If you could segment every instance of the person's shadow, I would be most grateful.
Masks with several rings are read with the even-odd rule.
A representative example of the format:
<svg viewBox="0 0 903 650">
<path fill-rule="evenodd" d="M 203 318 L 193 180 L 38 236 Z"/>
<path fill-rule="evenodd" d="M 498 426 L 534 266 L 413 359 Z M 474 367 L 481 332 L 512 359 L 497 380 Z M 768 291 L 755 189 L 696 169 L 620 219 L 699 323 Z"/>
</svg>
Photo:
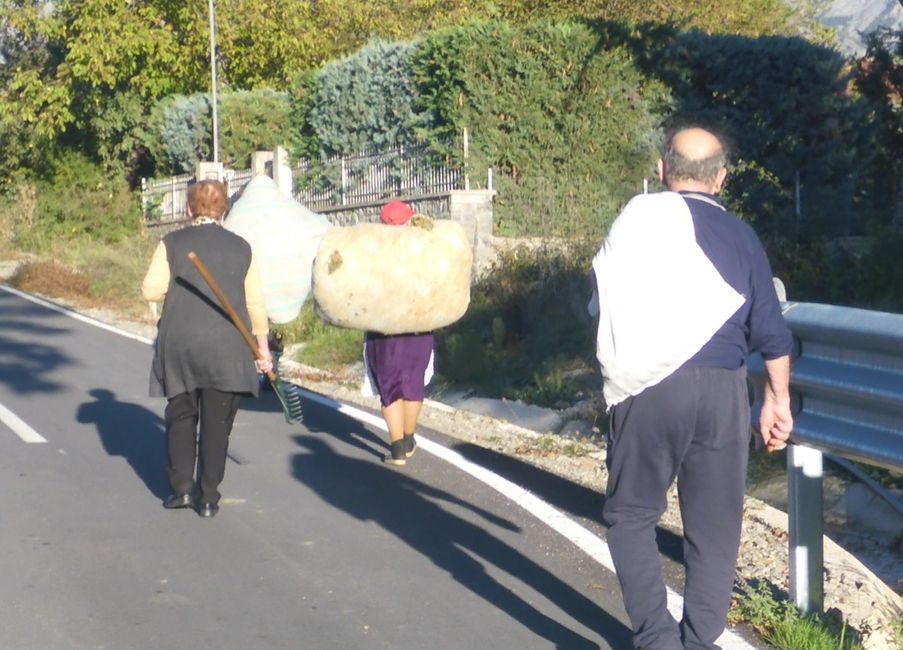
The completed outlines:
<svg viewBox="0 0 903 650">
<path fill-rule="evenodd" d="M 293 457 L 292 468 L 294 476 L 317 493 L 323 500 L 363 521 L 373 521 L 444 570 L 455 580 L 538 635 L 564 649 L 599 648 L 598 644 L 543 613 L 491 576 L 483 564 L 490 564 L 543 594 L 566 614 L 601 636 L 614 648 L 631 647 L 631 632 L 626 626 L 551 572 L 494 535 L 492 529 L 518 530 L 513 524 L 451 494 L 372 461 L 352 458 L 341 454 L 318 436 L 296 436 L 295 440 L 305 451 Z M 477 525 L 451 513 L 441 506 L 443 502 L 467 509 L 486 520 L 484 525 Z M 359 435 L 347 435 L 349 444 L 362 448 L 366 447 Z"/>
<path fill-rule="evenodd" d="M 143 406 L 117 401 L 114 393 L 108 389 L 96 388 L 88 392 L 96 401 L 81 404 L 77 412 L 77 422 L 95 425 L 105 450 L 110 456 L 122 456 L 142 480 L 152 494 L 161 499 L 166 497 L 168 489 L 163 470 L 165 466 L 165 426 L 162 418 Z"/>
</svg>

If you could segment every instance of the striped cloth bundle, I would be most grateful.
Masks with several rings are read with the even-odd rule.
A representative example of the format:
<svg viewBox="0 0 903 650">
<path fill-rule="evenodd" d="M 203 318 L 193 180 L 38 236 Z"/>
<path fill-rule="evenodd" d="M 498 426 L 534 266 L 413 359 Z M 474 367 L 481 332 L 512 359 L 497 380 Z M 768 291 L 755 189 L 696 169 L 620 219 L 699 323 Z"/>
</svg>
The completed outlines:
<svg viewBox="0 0 903 650">
<path fill-rule="evenodd" d="M 313 212 L 300 203 L 284 195 L 270 177 L 260 173 L 252 179 L 233 206 L 223 224 L 225 228 L 237 234 L 249 242 L 259 267 L 268 317 L 274 323 L 285 323 L 295 319 L 311 290 L 311 267 L 321 240 L 330 225 L 326 218 Z"/>
</svg>

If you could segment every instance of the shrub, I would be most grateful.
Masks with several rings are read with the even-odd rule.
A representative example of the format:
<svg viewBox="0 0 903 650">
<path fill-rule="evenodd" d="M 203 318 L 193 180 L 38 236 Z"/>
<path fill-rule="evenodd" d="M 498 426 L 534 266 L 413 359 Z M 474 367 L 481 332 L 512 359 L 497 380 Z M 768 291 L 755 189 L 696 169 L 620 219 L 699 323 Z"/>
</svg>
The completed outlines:
<svg viewBox="0 0 903 650">
<path fill-rule="evenodd" d="M 22 240 L 24 236 L 32 231 L 37 220 L 37 199 L 35 186 L 30 183 L 20 183 L 8 194 L 2 196 L 3 200 L 0 206 L 0 246 L 4 249 L 12 248 Z"/>
<path fill-rule="evenodd" d="M 864 221 L 857 222 L 859 196 L 866 185 L 864 175 L 874 154 L 869 144 L 869 121 L 864 105 L 849 93 L 850 71 L 843 56 L 834 50 L 792 37 L 747 38 L 735 36 L 687 32 L 643 45 L 638 55 L 646 72 L 666 84 L 672 93 L 673 106 L 665 118 L 668 125 L 692 122 L 719 127 L 732 140 L 737 168 L 727 184 L 727 200 L 738 213 L 747 217 L 760 233 L 776 232 L 804 224 L 828 237 L 864 229 Z M 801 189 L 801 215 L 795 215 L 795 184 L 798 176 Z"/>
<path fill-rule="evenodd" d="M 503 234 L 592 234 L 603 232 L 621 205 L 643 187 L 643 179 L 653 174 L 660 112 L 669 100 L 664 86 L 653 78 L 645 78 L 625 44 L 632 34 L 630 25 L 586 22 L 538 23 L 517 27 L 498 22 L 484 22 L 432 33 L 424 38 L 413 53 L 411 66 L 417 86 L 419 108 L 428 116 L 429 136 L 435 141 L 459 136 L 465 127 L 470 131 L 472 144 L 468 165 L 474 178 L 481 178 L 488 166 L 497 172 L 496 226 Z"/>
<path fill-rule="evenodd" d="M 287 144 L 290 138 L 288 93 L 263 90 L 230 92 L 219 95 L 219 127 L 220 159 L 229 167 L 244 167 L 249 165 L 251 153 L 257 150 L 271 150 L 277 146 Z M 193 173 L 197 161 L 210 160 L 212 151 L 212 113 L 209 94 L 196 94 L 188 96 L 179 95 L 166 98 L 155 106 L 148 121 L 148 128 L 142 133 L 142 140 L 156 162 L 158 170 L 165 173 Z"/>
<path fill-rule="evenodd" d="M 197 94 L 192 96 L 176 95 L 163 99 L 152 109 L 147 131 L 143 135 L 143 139 L 156 163 L 158 172 L 176 174 L 193 172 L 196 161 L 209 159 L 212 146 L 212 129 L 210 101 L 206 94 Z"/>
<path fill-rule="evenodd" d="M 302 127 L 316 134 L 320 154 L 354 154 L 373 149 L 383 150 L 414 142 L 416 131 L 421 119 L 413 110 L 415 89 L 407 69 L 407 63 L 411 45 L 373 40 L 353 55 L 329 64 L 320 70 L 315 84 L 305 86 L 312 92 Z"/>
<path fill-rule="evenodd" d="M 105 242 L 115 242 L 140 234 L 141 222 L 136 199 L 123 178 L 110 178 L 100 165 L 75 152 L 64 152 L 54 159 L 46 177 L 37 183 L 37 209 L 35 225 L 31 232 L 22 234 L 19 239 L 25 245 L 40 249 L 58 240 L 72 240 L 80 238 Z"/>
<path fill-rule="evenodd" d="M 559 242 L 554 246 L 532 250 L 524 246 L 502 254 L 497 264 L 473 286 L 470 309 L 461 321 L 437 334 L 438 370 L 449 383 L 475 387 L 486 395 L 525 400 L 542 405 L 553 405 L 561 400 L 572 399 L 599 387 L 594 357 L 594 323 L 585 309 L 591 295 L 590 260 L 598 242 Z"/>
<path fill-rule="evenodd" d="M 288 145 L 290 131 L 288 94 L 271 90 L 262 90 L 225 93 L 220 97 L 220 116 L 219 135 L 222 161 L 228 166 L 235 168 L 242 168 L 250 166 L 250 157 L 253 152 L 259 150 L 271 151 L 278 146 Z"/>
</svg>

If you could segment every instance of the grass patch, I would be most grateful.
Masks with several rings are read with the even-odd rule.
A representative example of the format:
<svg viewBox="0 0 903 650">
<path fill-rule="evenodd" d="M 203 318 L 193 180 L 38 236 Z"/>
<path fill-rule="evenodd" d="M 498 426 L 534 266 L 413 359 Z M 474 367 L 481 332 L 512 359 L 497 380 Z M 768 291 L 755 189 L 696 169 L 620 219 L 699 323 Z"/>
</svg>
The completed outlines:
<svg viewBox="0 0 903 650">
<path fill-rule="evenodd" d="M 747 622 L 751 624 L 767 642 L 779 650 L 863 650 L 857 634 L 841 622 L 827 615 L 804 615 L 789 601 L 779 596 L 779 592 L 764 581 L 742 589 L 740 597 L 734 601 L 729 617 L 731 623 Z"/>
<path fill-rule="evenodd" d="M 329 324 L 320 319 L 315 312 L 312 302 L 308 301 L 295 319 L 285 324 L 271 325 L 271 332 L 283 346 L 303 344 L 300 350 L 294 354 L 294 360 L 312 366 L 325 370 L 335 370 L 362 360 L 364 332 L 336 327 Z"/>
<path fill-rule="evenodd" d="M 127 316 L 141 320 L 146 319 L 149 313 L 147 304 L 141 297 L 140 286 L 152 253 L 153 245 L 145 239 L 118 242 L 113 244 L 88 241 L 76 241 L 56 245 L 36 259 L 24 262 L 8 283 L 22 290 L 65 300 L 80 307 L 113 309 Z"/>
</svg>

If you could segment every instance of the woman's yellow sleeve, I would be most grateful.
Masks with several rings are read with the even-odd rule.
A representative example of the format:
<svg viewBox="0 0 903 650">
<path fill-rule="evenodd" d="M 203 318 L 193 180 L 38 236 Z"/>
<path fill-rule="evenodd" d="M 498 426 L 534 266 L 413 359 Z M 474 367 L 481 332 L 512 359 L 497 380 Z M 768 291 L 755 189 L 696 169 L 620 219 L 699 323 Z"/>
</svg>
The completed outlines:
<svg viewBox="0 0 903 650">
<path fill-rule="evenodd" d="M 167 292 L 170 279 L 170 273 L 166 248 L 162 240 L 158 245 L 154 252 L 148 269 L 142 284 L 142 294 L 145 299 L 152 302 L 159 302 L 163 300 Z"/>
<path fill-rule="evenodd" d="M 252 254 L 251 260 L 245 280 L 245 288 L 246 304 L 251 321 L 253 335 L 265 335 L 269 333 L 268 321 L 259 270 L 255 259 Z"/>
</svg>

